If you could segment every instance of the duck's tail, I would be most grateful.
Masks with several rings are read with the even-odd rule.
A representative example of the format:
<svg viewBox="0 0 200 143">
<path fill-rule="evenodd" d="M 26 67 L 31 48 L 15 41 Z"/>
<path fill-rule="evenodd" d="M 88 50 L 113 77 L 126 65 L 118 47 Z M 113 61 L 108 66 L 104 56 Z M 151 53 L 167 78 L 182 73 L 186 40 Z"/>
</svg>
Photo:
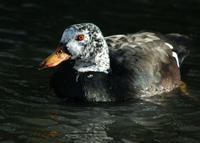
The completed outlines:
<svg viewBox="0 0 200 143">
<path fill-rule="evenodd" d="M 190 50 L 193 46 L 193 42 L 191 38 L 188 36 L 180 34 L 175 33 L 171 33 L 166 35 L 168 39 L 169 39 L 173 46 L 173 51 L 177 53 L 179 62 L 179 65 L 181 65 L 185 58 L 186 57 L 189 55 Z"/>
</svg>

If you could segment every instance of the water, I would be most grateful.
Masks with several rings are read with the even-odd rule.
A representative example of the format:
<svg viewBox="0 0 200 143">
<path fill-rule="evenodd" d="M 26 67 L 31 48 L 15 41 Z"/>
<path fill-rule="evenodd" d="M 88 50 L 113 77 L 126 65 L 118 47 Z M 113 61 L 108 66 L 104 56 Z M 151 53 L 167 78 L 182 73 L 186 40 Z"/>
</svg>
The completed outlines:
<svg viewBox="0 0 200 143">
<path fill-rule="evenodd" d="M 68 142 L 83 143 L 105 142 L 114 143 L 147 143 L 151 142 L 156 143 L 164 142 L 177 143 L 196 143 L 200 142 L 200 127 L 199 123 L 200 115 L 200 92 L 199 88 L 200 80 L 200 51 L 198 42 L 196 47 L 191 49 L 191 54 L 186 60 L 182 69 L 183 79 L 187 84 L 191 95 L 187 96 L 176 94 L 169 98 L 165 99 L 158 99 L 153 102 L 138 101 L 129 103 L 113 104 L 80 105 L 74 104 L 67 104 L 58 99 L 48 87 L 49 76 L 54 72 L 54 69 L 43 71 L 37 71 L 38 63 L 51 52 L 57 44 L 65 27 L 71 24 L 83 22 L 92 22 L 96 24 L 101 28 L 104 35 L 108 35 L 120 33 L 133 33 L 145 29 L 162 32 L 162 33 L 177 32 L 192 36 L 197 43 L 199 39 L 200 25 L 200 2 L 196 0 L 185 1 L 181 0 L 173 0 L 165 1 L 149 0 L 105 1 L 98 1 L 96 2 L 88 0 L 72 1 L 43 1 L 29 0 L 11 1 L 1 0 L 0 5 L 0 143 L 36 143 L 40 142 L 45 143 L 64 143 Z"/>
</svg>

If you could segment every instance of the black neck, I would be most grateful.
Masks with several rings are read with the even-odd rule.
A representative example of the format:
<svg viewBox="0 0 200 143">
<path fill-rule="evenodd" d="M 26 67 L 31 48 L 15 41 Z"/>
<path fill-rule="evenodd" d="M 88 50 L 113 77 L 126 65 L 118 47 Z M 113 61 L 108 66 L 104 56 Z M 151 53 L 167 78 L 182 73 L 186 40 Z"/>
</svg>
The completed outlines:
<svg viewBox="0 0 200 143">
<path fill-rule="evenodd" d="M 80 73 L 76 76 L 78 76 L 78 81 L 81 85 L 82 88 L 84 92 L 84 95 L 87 100 L 87 101 L 91 101 L 106 102 L 111 101 L 113 100 L 111 95 L 110 92 L 110 85 L 108 77 L 108 74 L 101 72 L 86 72 L 84 73 Z"/>
</svg>

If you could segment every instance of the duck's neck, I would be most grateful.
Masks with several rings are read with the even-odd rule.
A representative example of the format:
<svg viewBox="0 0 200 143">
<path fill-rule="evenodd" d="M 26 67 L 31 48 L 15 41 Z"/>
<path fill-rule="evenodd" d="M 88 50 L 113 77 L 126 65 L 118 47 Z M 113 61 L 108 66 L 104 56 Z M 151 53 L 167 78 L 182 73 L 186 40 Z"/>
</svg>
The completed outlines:
<svg viewBox="0 0 200 143">
<path fill-rule="evenodd" d="M 84 94 L 84 98 L 88 100 L 87 101 L 101 102 L 105 102 L 114 101 L 115 100 L 111 93 L 110 88 L 110 84 L 109 79 L 107 74 L 100 72 L 86 72 L 84 73 L 80 73 L 78 80 L 83 90 Z"/>
<path fill-rule="evenodd" d="M 95 50 L 95 48 L 97 49 L 94 53 L 94 55 L 87 59 L 77 59 L 75 62 L 74 69 L 78 71 L 79 72 L 83 72 L 81 73 L 88 72 L 99 72 L 108 73 L 110 70 L 110 65 L 109 50 L 107 44 L 105 40 L 104 41 L 103 39 L 101 47 L 102 46 L 103 47 L 96 48 L 98 47 L 93 47 Z M 94 45 L 92 46 L 96 46 L 98 45 Z"/>
</svg>

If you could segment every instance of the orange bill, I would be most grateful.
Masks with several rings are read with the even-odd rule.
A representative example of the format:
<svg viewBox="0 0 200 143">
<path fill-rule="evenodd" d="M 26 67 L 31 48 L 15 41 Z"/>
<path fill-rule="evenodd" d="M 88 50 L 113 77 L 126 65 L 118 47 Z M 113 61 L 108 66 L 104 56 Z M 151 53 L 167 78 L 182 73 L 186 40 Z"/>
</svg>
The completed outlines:
<svg viewBox="0 0 200 143">
<path fill-rule="evenodd" d="M 49 56 L 44 60 L 42 61 L 39 67 L 40 70 L 45 69 L 47 68 L 56 66 L 62 62 L 70 59 L 71 56 L 63 51 L 63 47 L 61 46 L 59 47 Z"/>
</svg>

